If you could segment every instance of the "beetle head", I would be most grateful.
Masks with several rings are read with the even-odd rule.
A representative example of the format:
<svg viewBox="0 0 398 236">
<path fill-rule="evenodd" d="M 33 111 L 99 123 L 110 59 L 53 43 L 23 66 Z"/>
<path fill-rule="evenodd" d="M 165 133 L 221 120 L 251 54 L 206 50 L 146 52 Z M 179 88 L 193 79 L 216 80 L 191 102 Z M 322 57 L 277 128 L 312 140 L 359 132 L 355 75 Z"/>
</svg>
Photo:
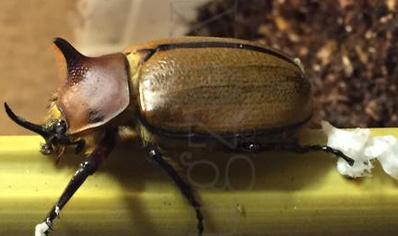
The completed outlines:
<svg viewBox="0 0 398 236">
<path fill-rule="evenodd" d="M 79 52 L 70 44 L 66 40 L 59 38 L 55 38 L 53 42 L 57 50 L 66 63 L 67 74 L 62 87 L 57 90 L 56 98 L 52 103 L 50 107 L 50 116 L 43 125 L 38 125 L 25 120 L 19 117 L 5 103 L 5 110 L 8 115 L 13 121 L 27 129 L 32 131 L 42 136 L 46 142 L 42 145 L 41 152 L 48 155 L 55 152 L 60 156 L 64 151 L 67 146 L 75 146 L 77 152 L 81 151 L 85 145 L 84 137 L 89 143 L 85 146 L 90 146 L 91 139 L 95 139 L 95 135 L 100 132 L 91 132 L 92 129 L 106 125 L 107 123 L 125 110 L 130 103 L 128 64 L 124 54 L 118 53 L 97 57 L 86 57 Z"/>
<path fill-rule="evenodd" d="M 42 136 L 46 142 L 42 145 L 41 150 L 42 154 L 49 155 L 55 153 L 60 157 L 65 150 L 66 146 L 76 146 L 76 153 L 78 153 L 84 149 L 85 143 L 84 139 L 76 139 L 69 135 L 67 135 L 67 124 L 64 119 L 58 118 L 54 118 L 50 119 L 43 125 L 38 125 L 30 122 L 16 115 L 6 103 L 4 103 L 5 109 L 8 116 L 15 122 L 19 125 Z"/>
<path fill-rule="evenodd" d="M 57 98 L 54 103 L 65 118 L 68 125 L 68 133 L 72 134 L 105 125 L 111 120 L 124 111 L 129 104 L 130 98 L 128 78 L 129 76 L 127 60 L 123 53 L 118 53 L 97 57 L 87 57 L 78 52 L 74 47 L 65 40 L 56 37 L 53 42 L 62 54 L 66 62 L 67 70 L 66 78 L 63 85 L 57 92 Z"/>
<path fill-rule="evenodd" d="M 91 146 L 91 140 L 95 140 L 96 136 L 99 132 L 90 132 L 95 128 L 99 130 L 114 118 L 124 111 L 128 106 L 130 101 L 129 84 L 128 80 L 129 76 L 129 70 L 126 57 L 122 53 L 118 53 L 97 57 L 86 57 L 79 52 L 70 44 L 65 40 L 60 38 L 56 38 L 52 41 L 66 63 L 67 74 L 62 87 L 56 93 L 56 98 L 52 103 L 50 107 L 50 116 L 44 125 L 38 125 L 27 121 L 14 114 L 6 103 L 5 108 L 8 115 L 12 120 L 23 127 L 41 135 L 46 141 L 40 150 L 44 154 L 51 154 L 55 152 L 60 156 L 64 151 L 67 146 L 75 146 L 77 152 L 81 151 L 85 146 L 85 139 L 89 141 L 87 146 Z"/>
</svg>

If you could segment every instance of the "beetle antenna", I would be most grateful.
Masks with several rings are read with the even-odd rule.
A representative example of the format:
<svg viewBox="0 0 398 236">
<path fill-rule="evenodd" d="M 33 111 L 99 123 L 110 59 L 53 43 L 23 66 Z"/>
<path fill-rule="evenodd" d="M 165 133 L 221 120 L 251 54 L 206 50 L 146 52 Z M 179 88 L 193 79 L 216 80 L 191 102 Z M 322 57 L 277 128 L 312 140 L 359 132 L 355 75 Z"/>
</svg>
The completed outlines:
<svg viewBox="0 0 398 236">
<path fill-rule="evenodd" d="M 8 105 L 7 103 L 4 103 L 5 110 L 7 114 L 10 118 L 12 120 L 19 125 L 29 130 L 39 134 L 40 135 L 45 139 L 50 136 L 50 133 L 43 128 L 42 126 L 29 122 L 22 118 L 17 116 L 11 109 Z"/>
</svg>

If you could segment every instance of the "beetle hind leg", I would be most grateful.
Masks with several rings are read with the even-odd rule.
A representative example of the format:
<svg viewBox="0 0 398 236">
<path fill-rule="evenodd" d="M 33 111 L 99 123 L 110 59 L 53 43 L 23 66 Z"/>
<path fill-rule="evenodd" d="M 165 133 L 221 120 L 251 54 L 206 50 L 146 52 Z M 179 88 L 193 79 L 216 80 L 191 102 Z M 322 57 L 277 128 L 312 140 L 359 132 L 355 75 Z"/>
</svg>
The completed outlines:
<svg viewBox="0 0 398 236">
<path fill-rule="evenodd" d="M 347 156 L 341 151 L 328 146 L 314 145 L 304 145 L 302 146 L 298 144 L 282 144 L 279 146 L 277 146 L 277 149 L 281 150 L 294 152 L 299 153 L 305 153 L 313 151 L 321 151 L 333 154 L 338 157 L 342 158 L 351 166 L 353 165 L 355 161 L 351 158 Z"/>
<path fill-rule="evenodd" d="M 181 191 L 184 196 L 192 206 L 196 213 L 196 217 L 198 222 L 197 224 L 198 236 L 202 235 L 204 230 L 203 219 L 203 214 L 201 210 L 201 205 L 196 199 L 194 193 L 192 189 L 181 177 L 178 173 L 173 167 L 163 156 L 156 148 L 148 148 L 148 157 L 152 160 L 164 170 L 165 170 L 167 174 L 171 177 L 174 182 Z"/>
<path fill-rule="evenodd" d="M 336 156 L 342 158 L 352 167 L 355 161 L 351 158 L 347 156 L 341 151 L 328 146 L 314 145 L 301 146 L 297 145 L 299 146 L 298 151 L 303 153 L 311 151 L 321 151 L 334 154 Z"/>
<path fill-rule="evenodd" d="M 342 158 L 351 166 L 353 165 L 355 161 L 351 158 L 347 156 L 341 151 L 328 146 L 316 145 L 301 145 L 293 143 L 268 144 L 246 143 L 241 145 L 241 150 L 247 152 L 255 152 L 270 151 L 277 150 L 293 152 L 298 153 L 305 153 L 313 151 L 321 151 L 333 154 L 338 157 Z"/>
</svg>

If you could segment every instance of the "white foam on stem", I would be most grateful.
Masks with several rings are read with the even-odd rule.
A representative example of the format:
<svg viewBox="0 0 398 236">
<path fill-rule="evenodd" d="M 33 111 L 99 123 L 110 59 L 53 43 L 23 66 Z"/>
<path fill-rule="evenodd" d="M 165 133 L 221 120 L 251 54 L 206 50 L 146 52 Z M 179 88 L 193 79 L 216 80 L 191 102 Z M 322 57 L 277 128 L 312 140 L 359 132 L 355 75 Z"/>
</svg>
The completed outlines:
<svg viewBox="0 0 398 236">
<path fill-rule="evenodd" d="M 328 139 L 327 145 L 333 148 L 341 151 L 346 155 L 355 160 L 354 166 L 349 166 L 345 159 L 339 158 L 337 162 L 337 169 L 340 174 L 355 178 L 369 176 L 373 167 L 373 161 L 378 160 L 381 164 L 383 170 L 392 177 L 398 180 L 398 140 L 393 135 L 373 137 L 369 129 L 361 128 L 354 129 L 353 132 L 335 128 L 327 122 L 322 122 L 322 128 Z"/>
</svg>

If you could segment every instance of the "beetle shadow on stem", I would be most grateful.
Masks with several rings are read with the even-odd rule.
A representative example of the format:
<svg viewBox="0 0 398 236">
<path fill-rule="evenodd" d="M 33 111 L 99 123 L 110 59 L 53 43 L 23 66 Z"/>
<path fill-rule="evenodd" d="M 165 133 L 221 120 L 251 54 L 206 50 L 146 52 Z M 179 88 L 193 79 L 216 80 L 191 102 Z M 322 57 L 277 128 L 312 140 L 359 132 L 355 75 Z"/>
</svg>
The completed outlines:
<svg viewBox="0 0 398 236">
<path fill-rule="evenodd" d="M 102 164 L 94 175 L 103 174 L 109 175 L 109 177 L 115 179 L 123 190 L 123 201 L 126 203 L 128 215 L 133 219 L 134 223 L 131 227 L 135 227 L 133 232 L 139 232 L 140 235 L 160 235 L 146 211 L 145 203 L 140 198 L 140 193 L 144 193 L 146 188 L 144 184 L 148 181 L 163 181 L 161 175 L 162 173 L 153 175 L 158 168 L 147 161 L 146 156 L 136 139 L 128 142 L 118 143 L 110 155 Z M 77 169 L 78 166 L 83 159 L 81 155 L 74 155 L 71 153 L 67 153 L 56 166 L 56 168 L 66 168 Z M 100 187 L 101 183 L 95 183 Z M 84 184 L 80 187 L 84 189 Z"/>
<path fill-rule="evenodd" d="M 190 158 L 185 158 L 186 150 L 170 150 L 166 155 L 182 166 L 181 173 L 186 175 L 188 181 L 199 194 L 206 191 L 214 192 L 223 191 L 251 192 L 274 191 L 295 192 L 310 186 L 315 188 L 322 185 L 324 177 L 328 171 L 335 168 L 336 157 L 322 152 L 314 152 L 307 154 L 297 154 L 286 152 L 266 152 L 254 154 L 242 154 L 194 150 L 190 150 Z M 124 192 L 124 200 L 128 208 L 128 213 L 133 220 L 131 224 L 135 231 L 143 235 L 167 235 L 167 232 L 161 232 L 151 215 L 147 211 L 148 204 L 140 199 L 140 193 L 146 192 L 146 183 L 151 182 L 162 185 L 168 185 L 173 184 L 169 177 L 155 165 L 148 162 L 146 154 L 137 139 L 130 139 L 118 143 L 115 149 L 97 172 L 104 173 L 117 180 Z M 207 206 L 206 199 L 200 199 L 204 209 L 206 232 L 219 232 L 214 214 L 206 211 Z M 82 160 L 80 156 L 63 158 L 57 168 L 76 168 Z M 196 224 L 193 224 L 190 232 L 194 232 Z M 166 202 L 164 207 L 175 207 Z M 191 212 L 191 207 L 186 202 L 186 208 Z M 196 220 L 192 210 L 191 218 Z"/>
</svg>

